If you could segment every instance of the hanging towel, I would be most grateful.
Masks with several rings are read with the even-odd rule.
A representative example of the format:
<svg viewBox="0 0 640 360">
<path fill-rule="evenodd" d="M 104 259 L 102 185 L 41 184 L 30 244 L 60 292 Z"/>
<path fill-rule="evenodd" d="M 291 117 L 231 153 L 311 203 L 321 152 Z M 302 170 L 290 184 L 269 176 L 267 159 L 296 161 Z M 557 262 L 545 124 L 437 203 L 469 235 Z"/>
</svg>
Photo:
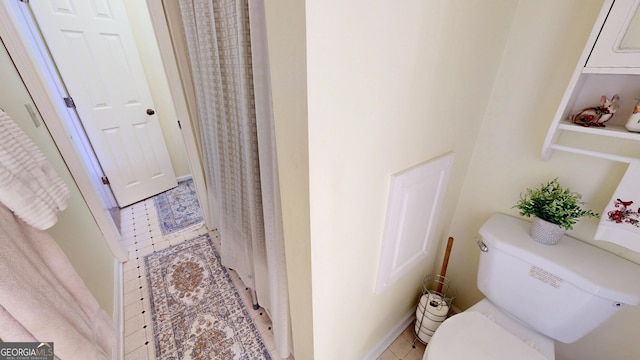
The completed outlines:
<svg viewBox="0 0 640 360">
<path fill-rule="evenodd" d="M 69 190 L 64 182 L 57 174 L 44 155 L 31 140 L 4 111 L 0 111 L 0 202 L 12 211 L 16 216 L 37 229 L 44 230 L 54 225 L 57 220 L 57 212 L 65 209 L 70 195 Z"/>
<path fill-rule="evenodd" d="M 636 252 L 640 252 L 640 186 L 640 161 L 633 160 L 629 165 L 626 172 L 614 193 L 610 201 L 602 212 L 600 221 L 594 238 L 597 240 L 602 240 L 618 244 Z"/>
<path fill-rule="evenodd" d="M 33 341 L 54 342 L 54 353 L 61 359 L 78 359 L 105 360 L 110 359 L 115 342 L 116 334 L 114 323 L 100 306 L 75 270 L 62 250 L 47 232 L 33 228 L 17 218 L 4 206 L 0 204 L 0 275 L 0 337 L 3 341 L 16 342 L 29 342 Z"/>
</svg>

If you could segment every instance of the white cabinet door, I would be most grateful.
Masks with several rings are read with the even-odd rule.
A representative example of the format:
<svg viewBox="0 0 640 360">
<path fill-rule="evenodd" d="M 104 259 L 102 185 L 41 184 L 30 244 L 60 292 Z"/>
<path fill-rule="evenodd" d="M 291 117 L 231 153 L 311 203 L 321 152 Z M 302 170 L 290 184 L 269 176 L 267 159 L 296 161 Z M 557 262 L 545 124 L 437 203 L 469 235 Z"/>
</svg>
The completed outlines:
<svg viewBox="0 0 640 360">
<path fill-rule="evenodd" d="M 587 62 L 586 68 L 640 68 L 640 13 L 638 8 L 640 4 L 640 0 L 615 0 L 615 1 L 609 13 Z"/>
<path fill-rule="evenodd" d="M 40 0 L 29 2 L 62 78 L 75 103 L 78 114 L 104 171 L 108 178 L 118 205 L 122 207 L 152 196 L 176 186 L 177 182 L 157 117 L 154 113 L 152 100 L 140 59 L 132 35 L 122 0 L 84 0 L 48 1 Z"/>
</svg>

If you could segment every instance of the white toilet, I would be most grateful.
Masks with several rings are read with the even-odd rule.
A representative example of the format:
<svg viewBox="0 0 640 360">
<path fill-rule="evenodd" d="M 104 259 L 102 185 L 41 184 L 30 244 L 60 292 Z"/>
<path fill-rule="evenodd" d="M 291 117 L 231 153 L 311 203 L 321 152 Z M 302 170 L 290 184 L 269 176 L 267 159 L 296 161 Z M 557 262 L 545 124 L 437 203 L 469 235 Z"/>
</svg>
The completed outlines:
<svg viewBox="0 0 640 360">
<path fill-rule="evenodd" d="M 434 360 L 489 359 L 554 360 L 554 340 L 566 343 L 571 343 L 581 338 L 616 313 L 624 304 L 639 305 L 640 298 L 640 266 L 591 245 L 566 236 L 556 245 L 545 245 L 536 242 L 529 237 L 530 223 L 504 214 L 494 214 L 478 231 L 484 240 L 478 243 L 482 251 L 480 256 L 477 283 L 479 289 L 486 297 L 469 309 L 446 320 L 440 325 L 428 344 L 423 359 Z"/>
</svg>

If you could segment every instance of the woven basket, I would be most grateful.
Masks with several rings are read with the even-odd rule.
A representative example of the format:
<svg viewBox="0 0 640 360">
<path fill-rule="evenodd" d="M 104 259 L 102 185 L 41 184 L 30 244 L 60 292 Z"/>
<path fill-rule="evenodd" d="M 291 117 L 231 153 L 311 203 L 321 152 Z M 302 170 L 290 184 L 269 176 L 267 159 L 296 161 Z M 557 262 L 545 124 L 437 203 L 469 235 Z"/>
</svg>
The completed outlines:
<svg viewBox="0 0 640 360">
<path fill-rule="evenodd" d="M 554 245 L 558 243 L 565 233 L 565 229 L 558 225 L 539 218 L 534 216 L 530 230 L 530 234 L 532 239 L 540 243 L 548 245 Z"/>
</svg>

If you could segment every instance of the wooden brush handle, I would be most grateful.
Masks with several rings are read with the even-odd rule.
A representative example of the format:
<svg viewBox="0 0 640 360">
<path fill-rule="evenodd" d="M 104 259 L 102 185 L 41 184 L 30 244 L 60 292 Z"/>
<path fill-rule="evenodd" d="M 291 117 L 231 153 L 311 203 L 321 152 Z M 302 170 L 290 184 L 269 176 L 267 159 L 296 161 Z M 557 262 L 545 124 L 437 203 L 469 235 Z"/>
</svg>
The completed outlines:
<svg viewBox="0 0 640 360">
<path fill-rule="evenodd" d="M 453 237 L 449 237 L 448 240 L 446 249 L 442 266 L 440 274 L 441 278 L 445 277 L 448 264 L 450 255 L 451 252 L 454 239 Z M 440 293 L 442 292 L 442 286 L 444 285 L 440 281 L 437 288 L 437 292 Z"/>
</svg>

